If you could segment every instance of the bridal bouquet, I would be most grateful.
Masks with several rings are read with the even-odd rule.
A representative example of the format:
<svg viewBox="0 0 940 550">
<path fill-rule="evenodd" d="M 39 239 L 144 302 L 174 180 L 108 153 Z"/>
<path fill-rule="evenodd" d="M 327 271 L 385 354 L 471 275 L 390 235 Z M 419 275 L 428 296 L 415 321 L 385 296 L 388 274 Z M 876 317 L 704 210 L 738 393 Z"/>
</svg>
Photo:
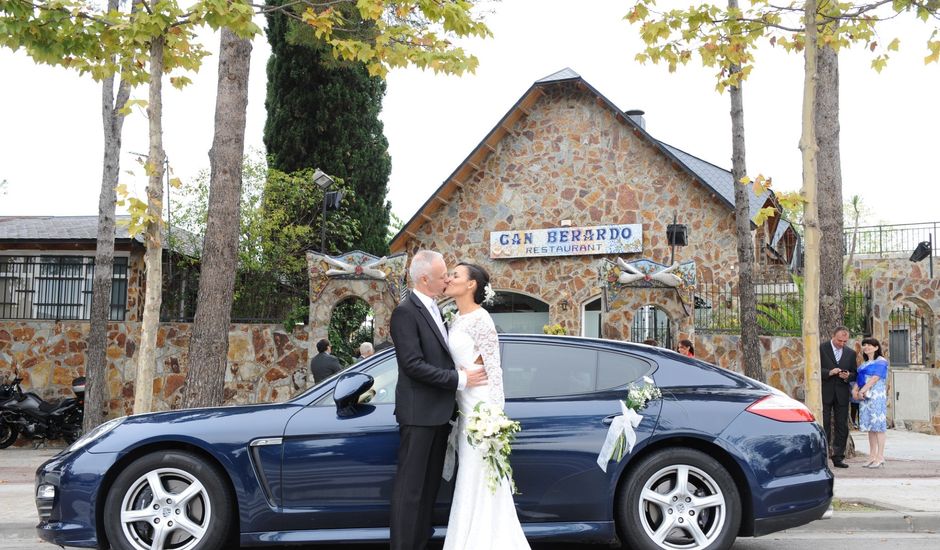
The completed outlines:
<svg viewBox="0 0 940 550">
<path fill-rule="evenodd" d="M 513 494 L 518 493 L 512 476 L 512 470 L 509 460 L 512 442 L 515 438 L 515 434 L 521 430 L 519 422 L 512 420 L 506 416 L 504 412 L 492 407 L 481 401 L 474 408 L 472 412 L 466 415 L 466 427 L 467 439 L 471 446 L 481 451 L 488 471 L 488 485 L 492 493 L 496 492 L 502 478 L 508 479 Z"/>
<path fill-rule="evenodd" d="M 636 441 L 636 434 L 634 429 L 638 427 L 643 417 L 636 413 L 646 407 L 649 402 L 662 397 L 661 392 L 650 377 L 644 375 L 642 387 L 630 383 L 626 399 L 621 402 L 622 415 L 614 419 L 609 429 L 607 437 L 599 454 L 597 462 L 601 469 L 606 472 L 607 463 L 614 457 L 619 463 L 625 454 L 631 451 Z"/>
</svg>

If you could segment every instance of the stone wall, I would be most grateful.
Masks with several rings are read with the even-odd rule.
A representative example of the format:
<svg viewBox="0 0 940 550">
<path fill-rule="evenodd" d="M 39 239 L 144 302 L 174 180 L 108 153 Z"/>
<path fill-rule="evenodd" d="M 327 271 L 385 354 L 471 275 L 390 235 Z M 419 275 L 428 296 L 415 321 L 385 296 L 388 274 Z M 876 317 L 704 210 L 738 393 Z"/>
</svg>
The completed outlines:
<svg viewBox="0 0 940 550">
<path fill-rule="evenodd" d="M 804 383 L 803 342 L 801 337 L 784 337 L 760 336 L 761 359 L 767 383 L 796 399 L 804 400 Z M 734 334 L 710 334 L 696 333 L 693 339 L 696 358 L 743 374 L 741 354 L 741 336 Z"/>
<path fill-rule="evenodd" d="M 312 380 L 309 376 L 307 332 L 301 328 L 288 335 L 280 325 L 232 324 L 229 335 L 228 369 L 226 373 L 225 404 L 243 404 L 284 400 L 305 389 Z M 23 387 L 48 399 L 71 396 L 71 380 L 85 373 L 88 322 L 19 321 L 0 321 L 0 378 L 12 377 L 14 370 L 23 380 Z M 108 327 L 107 374 L 109 417 L 132 413 L 140 322 L 110 323 Z M 157 363 L 153 389 L 155 410 L 167 410 L 178 406 L 181 395 L 180 389 L 184 381 L 191 324 L 165 323 L 160 326 L 157 339 Z"/>
<path fill-rule="evenodd" d="M 689 226 L 688 246 L 676 248 L 676 262 L 695 260 L 699 277 L 721 281 L 735 278 L 730 268 L 736 257 L 733 212 L 710 189 L 694 179 L 628 125 L 618 120 L 612 110 L 596 101 L 596 96 L 571 84 L 548 87 L 526 116 L 519 120 L 472 177 L 451 197 L 446 206 L 431 214 L 405 246 L 410 255 L 423 247 L 441 251 L 450 265 L 459 259 L 479 263 L 489 270 L 494 290 L 527 294 L 549 304 L 550 323 L 561 323 L 571 335 L 581 333 L 581 306 L 600 295 L 599 269 L 605 256 L 552 257 L 490 260 L 488 235 L 493 231 L 559 227 L 561 220 L 570 220 L 573 226 L 612 224 L 643 224 L 643 252 L 623 256 L 627 261 L 643 258 L 669 265 L 671 252 L 666 240 L 666 226 L 678 212 L 678 222 Z M 682 335 L 691 332 L 691 324 L 672 289 L 643 289 L 617 304 L 604 319 L 605 337 L 628 338 L 635 310 L 650 303 L 662 305 Z M 564 299 L 573 305 L 565 311 L 560 305 Z"/>
<path fill-rule="evenodd" d="M 879 277 L 894 278 L 929 279 L 929 258 L 917 263 L 909 261 L 910 253 L 893 257 L 867 256 L 854 256 L 850 269 L 856 277 L 866 278 L 875 275 Z M 934 264 L 935 273 L 940 273 L 940 258 L 934 258 Z"/>
</svg>

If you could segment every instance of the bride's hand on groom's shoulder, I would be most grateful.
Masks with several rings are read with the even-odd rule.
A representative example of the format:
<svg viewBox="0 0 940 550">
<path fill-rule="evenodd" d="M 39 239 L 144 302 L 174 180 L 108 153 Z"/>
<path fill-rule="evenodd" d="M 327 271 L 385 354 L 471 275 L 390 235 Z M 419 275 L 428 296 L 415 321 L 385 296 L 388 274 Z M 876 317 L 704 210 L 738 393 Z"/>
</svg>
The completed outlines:
<svg viewBox="0 0 940 550">
<path fill-rule="evenodd" d="M 468 370 L 461 368 L 465 373 L 467 377 L 467 387 L 471 387 L 480 386 L 486 384 L 488 380 L 485 369 Z"/>
</svg>

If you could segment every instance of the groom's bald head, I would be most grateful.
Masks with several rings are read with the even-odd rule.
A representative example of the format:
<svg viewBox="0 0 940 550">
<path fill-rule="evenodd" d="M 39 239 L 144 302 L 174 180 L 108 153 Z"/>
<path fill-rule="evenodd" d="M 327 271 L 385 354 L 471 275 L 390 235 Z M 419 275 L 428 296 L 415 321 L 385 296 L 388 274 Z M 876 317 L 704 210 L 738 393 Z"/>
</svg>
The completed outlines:
<svg viewBox="0 0 940 550">
<path fill-rule="evenodd" d="M 430 250 L 419 250 L 412 259 L 409 273 L 415 289 L 432 298 L 442 295 L 447 285 L 447 268 L 443 257 L 440 253 Z"/>
</svg>

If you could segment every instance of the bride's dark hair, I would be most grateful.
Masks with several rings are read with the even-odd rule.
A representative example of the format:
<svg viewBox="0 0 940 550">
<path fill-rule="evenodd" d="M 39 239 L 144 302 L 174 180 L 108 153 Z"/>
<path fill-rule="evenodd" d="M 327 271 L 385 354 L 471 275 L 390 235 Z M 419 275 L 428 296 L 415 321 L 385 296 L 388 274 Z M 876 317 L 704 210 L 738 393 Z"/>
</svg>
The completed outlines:
<svg viewBox="0 0 940 550">
<path fill-rule="evenodd" d="M 478 265 L 465 262 L 461 262 L 456 265 L 466 267 L 468 274 L 468 278 L 475 281 L 477 284 L 473 297 L 476 304 L 482 304 L 485 299 L 485 288 L 489 283 L 490 277 L 487 271 Z"/>
</svg>

